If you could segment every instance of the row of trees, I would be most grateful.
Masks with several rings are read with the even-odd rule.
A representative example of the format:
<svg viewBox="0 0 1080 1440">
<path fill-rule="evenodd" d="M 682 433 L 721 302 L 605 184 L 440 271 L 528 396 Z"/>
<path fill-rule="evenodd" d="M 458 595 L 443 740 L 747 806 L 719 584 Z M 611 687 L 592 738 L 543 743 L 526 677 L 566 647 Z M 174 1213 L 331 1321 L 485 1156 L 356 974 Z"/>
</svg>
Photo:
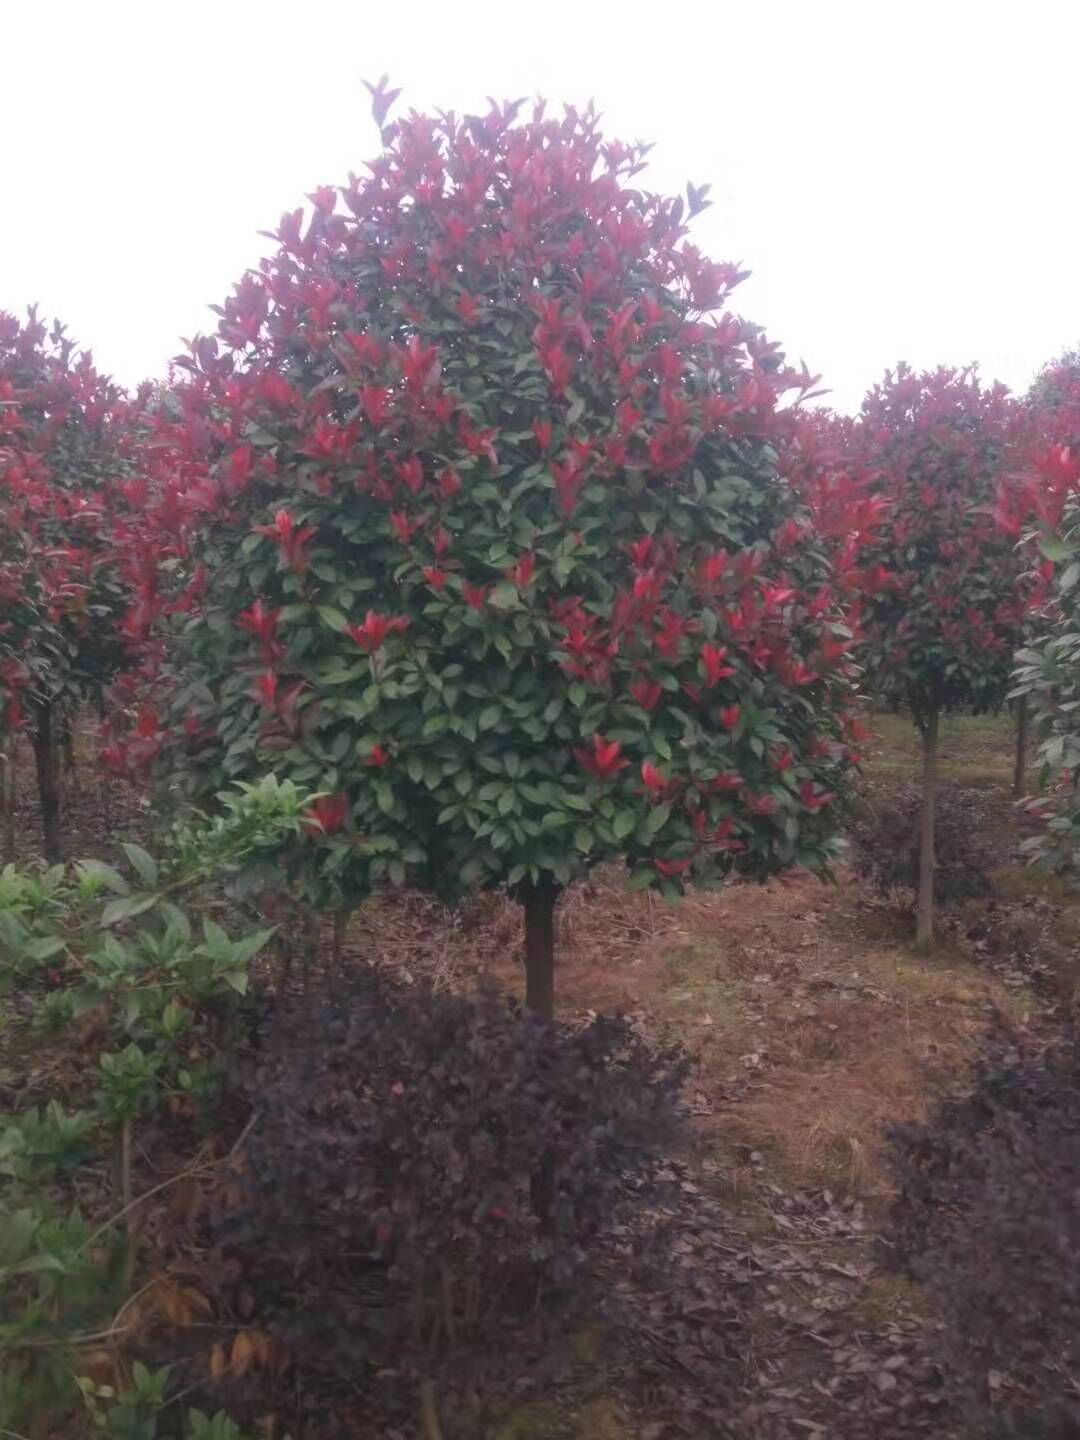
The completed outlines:
<svg viewBox="0 0 1080 1440">
<path fill-rule="evenodd" d="M 552 1012 L 553 910 L 559 889 L 601 860 L 626 857 L 634 884 L 676 893 L 690 880 L 829 866 L 860 737 L 857 695 L 902 698 L 922 733 L 927 766 L 918 939 L 932 933 L 935 746 L 942 712 L 1002 705 L 1021 650 L 1025 690 L 1038 690 L 1049 766 L 1074 773 L 1078 737 L 1064 690 L 1076 684 L 1077 365 L 1050 369 L 1023 404 L 969 372 L 893 373 L 872 391 L 855 421 L 804 406 L 813 382 L 727 304 L 740 272 L 709 261 L 687 240 L 687 223 L 707 202 L 701 188 L 673 200 L 637 188 L 644 150 L 604 141 L 593 115 L 504 106 L 478 118 L 412 116 L 383 128 L 384 150 L 365 178 L 317 191 L 279 226 L 276 251 L 220 307 L 217 335 L 192 342 L 168 387 L 124 398 L 58 332 L 4 318 L 0 326 L 0 701 L 4 731 L 34 736 L 50 857 L 60 853 L 54 762 L 58 727 L 89 700 L 104 711 L 106 763 L 204 806 L 227 785 L 272 772 L 320 794 L 283 856 L 279 883 L 319 907 L 347 913 L 377 884 L 420 883 L 452 896 L 474 885 L 509 886 L 524 904 L 529 1004 Z"/>
</svg>

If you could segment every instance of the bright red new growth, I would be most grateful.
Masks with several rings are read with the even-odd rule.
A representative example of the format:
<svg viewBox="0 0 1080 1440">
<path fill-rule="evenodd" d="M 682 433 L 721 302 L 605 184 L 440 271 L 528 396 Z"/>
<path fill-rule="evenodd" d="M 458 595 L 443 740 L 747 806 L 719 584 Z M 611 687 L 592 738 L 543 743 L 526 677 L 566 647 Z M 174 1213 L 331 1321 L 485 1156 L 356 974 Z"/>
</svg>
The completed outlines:
<svg viewBox="0 0 1080 1440">
<path fill-rule="evenodd" d="M 313 190 L 313 211 L 283 218 L 274 251 L 223 303 L 216 335 L 192 341 L 169 405 L 150 417 L 138 503 L 146 542 L 133 633 L 174 644 L 169 761 L 196 796 L 270 769 L 345 801 L 349 835 L 323 824 L 323 843 L 305 846 L 296 871 L 318 901 L 348 907 L 377 883 L 417 879 L 454 892 L 485 883 L 544 898 L 603 858 L 628 858 L 637 884 L 679 883 L 690 874 L 829 865 L 835 827 L 816 797 L 840 791 L 852 754 L 842 725 L 851 694 L 850 637 L 808 506 L 777 471 L 812 378 L 787 366 L 777 346 L 727 307 L 742 272 L 707 258 L 687 239 L 686 214 L 700 207 L 701 191 L 676 200 L 641 188 L 642 149 L 603 139 L 592 111 L 523 116 L 513 104 L 471 117 L 414 115 L 383 126 L 384 151 L 335 195 Z M 782 742 L 791 763 L 773 766 L 767 750 Z"/>
<path fill-rule="evenodd" d="M 140 635 L 154 608 L 136 578 L 143 559 L 127 510 L 142 499 L 126 459 L 131 419 L 144 397 L 129 403 L 55 323 L 50 330 L 31 309 L 24 323 L 0 311 L 0 731 L 28 730 L 36 751 L 47 857 L 60 858 L 61 826 L 53 754 L 61 729 L 74 723 L 76 707 L 88 701 L 96 714 L 105 706 L 108 686 L 131 660 L 128 643 Z M 146 723 L 137 738 L 142 756 L 157 748 Z M 107 731 L 102 742 L 114 764 L 122 758 Z"/>
</svg>

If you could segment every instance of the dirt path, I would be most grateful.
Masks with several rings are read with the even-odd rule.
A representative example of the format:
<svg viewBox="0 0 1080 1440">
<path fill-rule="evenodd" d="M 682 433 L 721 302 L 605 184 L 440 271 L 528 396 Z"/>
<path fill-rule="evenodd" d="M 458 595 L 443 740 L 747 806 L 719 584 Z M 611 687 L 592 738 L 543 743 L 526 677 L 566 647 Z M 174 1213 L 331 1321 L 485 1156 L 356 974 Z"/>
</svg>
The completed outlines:
<svg viewBox="0 0 1080 1440">
<path fill-rule="evenodd" d="M 599 874 L 564 898 L 559 919 L 558 1005 L 567 1019 L 593 1011 L 626 1010 L 657 1035 L 679 1038 L 695 1054 L 693 1151 L 682 1172 L 685 1201 L 671 1283 L 637 1303 L 638 1336 L 624 1332 L 604 1382 L 620 1404 L 619 1436 L 735 1435 L 775 1440 L 818 1435 L 847 1440 L 953 1435 L 957 1430 L 935 1362 L 937 1334 L 918 1292 L 889 1271 L 879 1234 L 893 1191 L 885 1154 L 890 1126 L 923 1119 L 937 1096 L 965 1081 L 986 1034 L 998 1023 L 1023 1024 L 1047 1003 L 1028 988 L 1026 969 L 977 963 L 981 944 L 963 938 L 968 919 L 942 927 L 949 938 L 927 957 L 912 952 L 906 919 L 845 872 L 833 887 L 804 876 L 692 895 L 675 907 L 625 890 L 617 872 Z M 520 989 L 518 911 L 507 902 L 487 896 L 454 917 L 418 896 L 373 903 L 352 939 L 356 951 L 438 985 L 468 988 L 485 975 L 514 993 Z M 946 728 L 944 777 L 982 794 L 1004 863 L 1016 849 L 1010 826 L 1011 731 L 1007 720 L 955 722 Z M 873 748 L 869 778 L 875 800 L 910 780 L 918 755 L 904 722 L 886 720 Z M 573 1435 L 606 1437 L 588 1402 Z M 492 1440 L 514 1440 L 514 1424 L 483 1433 Z M 1012 870 L 1004 878 L 1023 893 L 1027 882 Z"/>
<path fill-rule="evenodd" d="M 935 1095 L 964 1077 L 995 1016 L 1022 1021 L 1030 997 L 946 947 L 930 958 L 916 958 L 905 941 L 903 921 L 846 875 L 832 888 L 804 875 L 764 886 L 735 885 L 670 906 L 622 888 L 618 874 L 601 874 L 566 898 L 560 918 L 559 1004 L 566 1018 L 604 1010 L 626 1010 L 659 1037 L 679 1037 L 697 1057 L 690 1093 L 695 1144 L 681 1169 L 684 1209 L 673 1218 L 679 1234 L 671 1283 L 641 1293 L 608 1366 L 605 1395 L 619 1397 L 622 1435 L 653 1437 L 689 1435 L 896 1437 L 953 1433 L 934 1361 L 934 1332 L 914 1291 L 885 1270 L 877 1235 L 892 1192 L 883 1152 L 889 1125 L 923 1118 Z M 517 909 L 489 896 L 453 918 L 419 896 L 376 903 L 352 937 L 353 948 L 420 979 L 466 989 L 484 975 L 511 990 L 519 988 Z M 483 1432 L 495 1440 L 534 1433 L 512 1428 Z M 586 1427 L 566 1433 L 605 1436 Z"/>
</svg>

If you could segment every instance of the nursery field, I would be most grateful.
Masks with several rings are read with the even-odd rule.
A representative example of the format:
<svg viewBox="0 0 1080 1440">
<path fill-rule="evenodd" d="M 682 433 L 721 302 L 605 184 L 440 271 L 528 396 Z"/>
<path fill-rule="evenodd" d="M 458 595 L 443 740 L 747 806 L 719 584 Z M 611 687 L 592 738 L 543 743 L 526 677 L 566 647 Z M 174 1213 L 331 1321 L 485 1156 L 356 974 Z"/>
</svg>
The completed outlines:
<svg viewBox="0 0 1080 1440">
<path fill-rule="evenodd" d="M 222 1285 L 220 1215 L 238 1184 L 256 1111 L 236 1091 L 206 1120 L 178 1095 L 137 1124 L 120 1207 L 111 1166 L 71 1146 L 45 1187 L 59 1210 L 75 1203 L 89 1232 L 85 1254 L 114 1267 L 111 1309 L 88 1297 L 58 1289 L 46 1305 L 50 1326 L 21 1329 L 7 1308 L 0 1343 L 7 1398 L 32 1383 L 44 1355 L 78 1375 L 86 1410 L 64 1413 L 53 1363 L 21 1432 L 31 1436 L 87 1434 L 96 1415 L 116 1433 L 171 1435 L 183 1409 L 224 1410 L 251 1435 L 439 1435 L 490 1440 L 567 1436 L 942 1436 L 962 1433 L 935 1302 L 893 1263 L 888 1231 L 898 1180 L 888 1155 L 891 1126 L 926 1120 L 942 1096 L 969 1088 L 980 1051 L 995 1033 L 1049 1037 L 1070 1018 L 1080 907 L 1019 864 L 1010 797 L 1014 734 L 1007 718 L 950 721 L 942 739 L 943 814 L 955 801 L 981 845 L 970 860 L 989 867 L 982 893 L 943 903 L 939 939 L 930 953 L 914 952 L 902 888 L 876 889 L 845 865 L 832 886 L 798 873 L 763 886 L 737 882 L 672 903 L 627 888 L 614 866 L 571 890 L 559 904 L 559 1019 L 575 1029 L 599 1013 L 622 1012 L 651 1043 L 684 1045 L 691 1061 L 683 1092 L 690 1123 L 665 1156 L 657 1197 L 629 1224 L 608 1235 L 570 1293 L 550 1296 L 501 1321 L 498 1343 L 457 1348 L 448 1335 L 426 1355 L 418 1391 L 414 1356 L 405 1364 L 344 1363 L 326 1330 L 291 1342 L 283 1295 L 256 1269 L 240 1285 Z M 240 1047 L 250 1061 L 302 1007 L 348 991 L 374 966 L 409 991 L 471 995 L 492 985 L 514 998 L 522 993 L 518 906 L 487 894 L 451 910 L 407 891 L 372 898 L 353 919 L 337 952 L 328 930 L 308 970 L 266 957 L 253 961 Z M 4 1004 L 0 1097 L 12 1115 L 55 1102 L 79 1112 L 107 1038 L 102 1014 L 92 1010 L 55 1038 L 30 1021 L 25 992 L 9 991 Z M 65 779 L 71 853 L 119 860 L 121 839 L 153 845 L 153 820 L 130 795 L 106 799 L 84 763 Z M 858 831 L 870 835 L 915 775 L 916 753 L 905 716 L 876 717 Z M 19 789 L 15 832 L 21 864 L 33 862 L 36 805 L 29 783 Z M 115 1396 L 140 1394 L 130 1431 L 104 1419 Z M 337 1316 L 347 1333 L 354 1305 L 379 1306 L 371 1276 Z M 199 900 L 230 931 L 232 902 L 211 888 Z M 994 1374 L 1000 1396 L 1014 1399 L 1031 1377 Z M 0 1161 L 14 1174 L 18 1146 L 0 1129 Z M 326 1309 L 296 1281 L 292 1304 Z M 208 1055 L 216 1037 L 205 1029 L 197 1043 Z"/>
<path fill-rule="evenodd" d="M 484 114 L 405 109 L 386 75 L 366 86 L 380 146 L 372 159 L 297 199 L 184 348 L 132 389 L 115 383 L 57 318 L 0 312 L 0 1440 L 616 1440 L 886 1440 L 1080 1436 L 1080 362 L 1070 349 L 1045 363 L 1022 396 L 968 368 L 892 366 L 848 414 L 732 298 L 749 272 L 688 238 L 711 203 L 707 182 L 668 196 L 641 179 L 652 146 L 606 138 L 597 108 L 491 99 Z"/>
</svg>

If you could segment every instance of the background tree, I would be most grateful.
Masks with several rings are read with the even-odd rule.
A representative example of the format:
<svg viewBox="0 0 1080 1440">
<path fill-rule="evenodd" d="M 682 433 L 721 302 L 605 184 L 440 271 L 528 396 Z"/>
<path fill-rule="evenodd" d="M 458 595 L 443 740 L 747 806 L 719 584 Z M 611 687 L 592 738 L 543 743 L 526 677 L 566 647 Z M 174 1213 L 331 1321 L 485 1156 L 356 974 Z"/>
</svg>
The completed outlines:
<svg viewBox="0 0 1080 1440">
<path fill-rule="evenodd" d="M 1062 537 L 1056 533 L 1062 515 L 1062 483 L 1054 457 L 1080 433 L 1076 422 L 1077 391 L 1080 386 L 1080 352 L 1070 351 L 1043 367 L 1013 414 L 1008 448 L 1009 464 L 1001 479 L 995 515 L 1004 532 L 1020 547 L 1029 565 L 1024 647 L 1040 649 L 1058 619 L 1058 606 L 1053 594 L 1054 562 L 1040 546 L 1061 547 Z M 1025 794 L 1030 725 L 1031 695 L 1023 688 L 1015 697 L 1017 724 L 1013 793 L 1018 800 Z M 1037 530 L 1027 528 L 1036 521 Z"/>
<path fill-rule="evenodd" d="M 58 323 L 48 328 L 31 308 L 25 323 L 0 313 L 0 728 L 9 736 L 25 728 L 32 738 L 43 820 L 44 852 L 50 861 L 59 858 L 61 847 L 60 791 L 57 779 L 57 751 L 62 727 L 69 727 L 80 704 L 91 699 L 99 703 L 105 686 L 123 660 L 119 621 L 128 606 L 110 531 L 110 494 L 118 462 L 118 438 L 124 422 L 121 392 L 95 370 L 89 353 L 79 351 Z"/>
<path fill-rule="evenodd" d="M 1028 420 L 1023 451 L 998 507 L 1012 534 L 1022 533 L 1041 561 L 1032 600 L 1037 620 L 1035 635 L 1018 654 L 1017 690 L 1033 707 L 1041 778 L 1049 793 L 1029 807 L 1046 821 L 1046 831 L 1030 843 L 1030 850 L 1062 871 L 1080 868 L 1080 526 L 1080 355 L 1071 351 L 1042 370 L 1028 395 Z"/>
<path fill-rule="evenodd" d="M 854 464 L 864 466 L 871 492 L 887 502 L 887 509 L 861 554 L 860 614 L 867 642 L 862 653 L 870 693 L 883 698 L 898 697 L 908 705 L 923 742 L 923 797 L 916 935 L 920 945 L 932 939 L 934 883 L 934 825 L 938 736 L 940 715 L 954 710 L 981 711 L 1000 708 L 1008 694 L 1014 652 L 1022 641 L 1024 610 L 1021 576 L 1025 566 L 1012 538 L 996 522 L 994 513 L 1015 406 L 1002 386 L 982 387 L 974 371 L 940 370 L 919 375 L 902 365 L 866 396 L 855 436 Z"/>
<path fill-rule="evenodd" d="M 221 307 L 217 336 L 195 341 L 155 453 L 174 460 L 148 489 L 158 552 L 182 556 L 189 600 L 179 618 L 169 733 L 174 774 L 198 797 L 270 768 L 322 793 L 286 869 L 317 903 L 348 909 L 375 883 L 414 881 L 453 896 L 473 886 L 508 886 L 524 905 L 528 1004 L 550 1015 L 553 1003 L 553 915 L 558 890 L 598 861 L 625 856 L 635 884 L 676 893 L 688 878 L 826 866 L 834 852 L 832 805 L 849 763 L 846 726 L 849 639 L 808 510 L 777 470 L 778 396 L 809 388 L 757 329 L 723 309 L 740 273 L 704 258 L 685 238 L 684 216 L 702 208 L 704 192 L 689 186 L 686 203 L 635 189 L 644 151 L 602 139 L 592 112 L 518 120 L 514 104 L 475 118 L 413 116 L 382 131 L 386 147 L 363 179 L 313 192 L 313 215 L 288 214 L 277 231 L 278 249 Z"/>
</svg>

